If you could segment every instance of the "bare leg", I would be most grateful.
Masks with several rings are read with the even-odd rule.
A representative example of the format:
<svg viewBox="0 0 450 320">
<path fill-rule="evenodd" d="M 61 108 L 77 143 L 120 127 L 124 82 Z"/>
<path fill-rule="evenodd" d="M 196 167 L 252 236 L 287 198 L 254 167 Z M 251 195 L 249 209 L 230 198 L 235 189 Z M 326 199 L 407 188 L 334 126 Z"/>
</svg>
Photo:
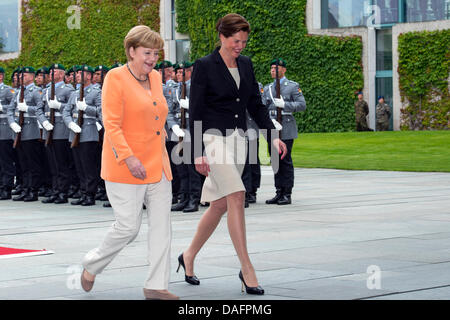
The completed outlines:
<svg viewBox="0 0 450 320">
<path fill-rule="evenodd" d="M 227 201 L 225 197 L 218 200 L 211 202 L 209 208 L 205 212 L 201 218 L 198 225 L 196 233 L 190 245 L 183 253 L 183 258 L 185 263 L 186 271 L 186 275 L 190 276 L 194 276 L 193 267 L 193 263 L 196 256 L 204 244 L 209 238 L 216 228 L 219 223 L 221 218 L 227 209 Z"/>
<path fill-rule="evenodd" d="M 246 238 L 246 234 L 244 210 L 245 191 L 240 191 L 231 194 L 226 197 L 228 210 L 227 219 L 230 236 L 241 264 L 241 268 L 244 279 L 246 283 L 249 287 L 254 287 L 258 286 L 258 283 L 254 269 L 252 265 L 248 254 Z"/>
</svg>

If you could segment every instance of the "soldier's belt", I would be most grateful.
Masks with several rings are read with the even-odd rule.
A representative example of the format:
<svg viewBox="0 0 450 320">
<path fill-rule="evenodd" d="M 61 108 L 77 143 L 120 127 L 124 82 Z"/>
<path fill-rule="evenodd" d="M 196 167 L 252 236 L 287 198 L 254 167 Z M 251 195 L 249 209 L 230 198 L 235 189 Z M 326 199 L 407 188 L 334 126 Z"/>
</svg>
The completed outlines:
<svg viewBox="0 0 450 320">
<path fill-rule="evenodd" d="M 178 120 L 179 119 L 181 118 L 181 111 L 180 113 L 176 113 L 175 116 Z M 188 119 L 189 119 L 189 114 L 187 113 L 185 113 L 185 118 Z"/>
<path fill-rule="evenodd" d="M 93 116 L 89 116 L 85 114 L 83 116 L 84 119 L 97 119 L 97 118 Z M 78 119 L 78 113 L 75 113 L 72 115 L 74 119 Z"/>
<path fill-rule="evenodd" d="M 36 118 L 36 116 L 34 115 L 30 115 L 30 114 L 26 112 L 22 115 L 25 117 L 32 118 Z M 16 111 L 15 114 L 16 117 L 19 117 L 20 116 L 20 112 Z"/>
<path fill-rule="evenodd" d="M 270 110 L 269 112 L 271 116 L 275 116 L 277 115 L 277 111 L 275 110 Z M 288 112 L 282 111 L 281 114 L 284 115 L 290 115 L 294 114 L 292 112 Z"/>
<path fill-rule="evenodd" d="M 55 112 L 55 114 L 53 115 L 57 116 L 61 116 L 63 115 L 59 112 Z M 45 116 L 48 117 L 50 116 L 50 112 L 45 112 Z"/>
</svg>

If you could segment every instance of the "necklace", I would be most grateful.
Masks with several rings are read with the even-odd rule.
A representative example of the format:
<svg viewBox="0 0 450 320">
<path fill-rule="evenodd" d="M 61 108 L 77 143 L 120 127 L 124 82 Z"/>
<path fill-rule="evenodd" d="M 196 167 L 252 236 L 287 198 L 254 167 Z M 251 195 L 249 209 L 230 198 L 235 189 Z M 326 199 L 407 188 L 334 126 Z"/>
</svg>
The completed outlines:
<svg viewBox="0 0 450 320">
<path fill-rule="evenodd" d="M 128 63 L 126 64 L 128 69 L 131 74 L 137 81 L 141 82 L 145 82 L 149 79 L 147 74 L 146 79 L 142 80 L 136 77 L 131 70 L 128 64 Z"/>
</svg>

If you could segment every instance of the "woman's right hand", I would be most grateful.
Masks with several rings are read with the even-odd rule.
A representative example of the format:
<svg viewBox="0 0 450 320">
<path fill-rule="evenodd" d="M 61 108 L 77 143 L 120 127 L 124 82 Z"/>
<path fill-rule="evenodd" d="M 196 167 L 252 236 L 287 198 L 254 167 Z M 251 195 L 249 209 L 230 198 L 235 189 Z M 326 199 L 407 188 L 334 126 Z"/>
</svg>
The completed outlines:
<svg viewBox="0 0 450 320">
<path fill-rule="evenodd" d="M 131 156 L 127 158 L 126 157 L 125 162 L 130 172 L 135 178 L 143 180 L 147 177 L 145 168 L 142 164 L 140 160 L 134 156 Z"/>
<path fill-rule="evenodd" d="M 209 173 L 210 169 L 206 156 L 201 156 L 203 157 L 198 157 L 194 159 L 195 168 L 199 173 L 205 176 L 208 176 L 208 171 Z"/>
</svg>

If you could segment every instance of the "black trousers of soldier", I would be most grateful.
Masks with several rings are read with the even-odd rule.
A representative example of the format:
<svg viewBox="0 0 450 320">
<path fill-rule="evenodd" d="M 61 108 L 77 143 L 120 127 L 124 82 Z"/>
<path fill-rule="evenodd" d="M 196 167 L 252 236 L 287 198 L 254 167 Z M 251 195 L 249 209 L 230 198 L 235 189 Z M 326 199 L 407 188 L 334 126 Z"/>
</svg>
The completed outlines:
<svg viewBox="0 0 450 320">
<path fill-rule="evenodd" d="M 176 146 L 178 142 L 168 141 L 167 140 L 166 145 L 167 150 L 170 160 L 170 164 L 173 178 L 172 181 L 172 194 L 179 194 L 180 192 L 180 178 L 177 171 L 175 163 L 173 161 L 172 156 L 172 152 Z"/>
<path fill-rule="evenodd" d="M 69 161 L 67 165 L 68 168 L 70 172 L 71 187 L 72 185 L 75 189 L 76 190 L 80 189 L 80 182 L 79 178 L 78 169 L 75 165 L 75 162 L 72 150 L 70 148 L 70 142 L 68 142 L 70 151 L 68 155 L 68 159 Z"/>
<path fill-rule="evenodd" d="M 14 185 L 14 179 L 16 172 L 14 162 L 14 157 L 13 140 L 9 139 L 10 140 L 0 140 L 0 186 L 11 190 Z"/>
<path fill-rule="evenodd" d="M 78 172 L 80 181 L 80 188 L 83 193 L 90 196 L 94 197 L 96 193 L 98 185 L 100 181 L 100 176 L 99 176 L 97 163 L 99 155 L 98 150 L 98 141 L 92 141 L 90 142 L 83 142 L 79 143 L 78 147 L 72 149 L 74 158 L 74 162 Z"/>
<path fill-rule="evenodd" d="M 68 194 L 68 193 L 71 182 L 72 173 L 68 164 L 70 163 L 71 159 L 70 143 L 66 140 L 62 139 L 53 140 L 51 144 L 46 148 L 51 152 L 55 166 L 55 181 L 54 190 L 60 193 Z"/>
<path fill-rule="evenodd" d="M 44 160 L 42 156 L 42 147 L 41 143 L 36 139 L 34 140 L 21 141 L 17 149 L 17 153 L 22 171 L 23 179 L 23 187 L 30 189 L 34 192 L 37 192 L 42 184 L 42 169 L 44 165 Z"/>
<path fill-rule="evenodd" d="M 282 139 L 282 141 L 286 144 L 287 150 L 287 154 L 282 160 L 279 154 L 279 167 L 278 171 L 274 174 L 275 188 L 277 189 L 281 188 L 285 188 L 291 191 L 294 185 L 294 169 L 291 154 L 292 149 L 294 140 L 290 139 L 286 140 Z M 271 149 L 269 143 L 269 154 L 271 154 Z"/>
<path fill-rule="evenodd" d="M 175 165 L 176 173 L 180 184 L 179 193 L 182 193 L 192 195 L 199 199 L 200 199 L 201 193 L 202 183 L 201 176 L 196 170 L 194 164 L 191 164 L 191 158 L 189 153 L 181 153 L 182 159 L 182 163 Z M 183 142 L 182 146 L 183 150 L 191 150 L 191 146 L 190 142 Z"/>
<path fill-rule="evenodd" d="M 104 180 L 100 178 L 99 184 L 98 187 L 99 191 L 103 192 L 101 193 L 106 193 L 105 181 Z M 97 166 L 98 175 L 100 175 L 101 169 L 101 156 L 98 157 Z M 102 152 L 103 141 L 102 143 L 98 143 L 98 152 L 100 156 Z"/>
<path fill-rule="evenodd" d="M 46 150 L 45 145 L 45 141 L 43 141 L 39 140 L 39 158 L 40 156 L 42 160 L 41 173 L 42 180 L 41 183 L 41 187 L 44 187 L 50 189 L 53 187 L 54 181 L 53 182 L 54 177 L 52 174 L 52 170 Z"/>
<path fill-rule="evenodd" d="M 45 152 L 49 169 L 50 170 L 45 173 L 46 176 L 50 176 L 52 184 L 51 183 L 52 191 L 53 193 L 57 193 L 57 163 L 54 149 L 53 144 L 46 146 L 45 148 Z"/>
<path fill-rule="evenodd" d="M 261 176 L 261 170 L 259 156 L 259 139 L 255 139 L 257 140 L 248 141 L 247 156 L 246 162 L 242 176 L 242 180 L 245 186 L 246 192 L 256 192 L 260 186 Z"/>
</svg>

